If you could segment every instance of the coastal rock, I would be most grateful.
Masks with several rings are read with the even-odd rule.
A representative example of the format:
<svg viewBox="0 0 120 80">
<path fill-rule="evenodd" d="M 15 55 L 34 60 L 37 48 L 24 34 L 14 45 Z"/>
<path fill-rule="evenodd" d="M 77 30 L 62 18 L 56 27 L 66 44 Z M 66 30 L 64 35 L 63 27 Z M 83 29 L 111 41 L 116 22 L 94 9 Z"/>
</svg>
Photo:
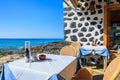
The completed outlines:
<svg viewBox="0 0 120 80">
<path fill-rule="evenodd" d="M 13 61 L 19 59 L 23 57 L 23 54 L 15 54 L 3 53 L 5 54 L 1 53 L 0 54 L 0 74 L 2 69 L 2 64 Z"/>
<path fill-rule="evenodd" d="M 60 53 L 60 49 L 65 46 L 68 45 L 70 45 L 71 42 L 54 42 L 47 45 L 45 45 L 42 51 L 49 54 L 59 54 Z"/>
</svg>

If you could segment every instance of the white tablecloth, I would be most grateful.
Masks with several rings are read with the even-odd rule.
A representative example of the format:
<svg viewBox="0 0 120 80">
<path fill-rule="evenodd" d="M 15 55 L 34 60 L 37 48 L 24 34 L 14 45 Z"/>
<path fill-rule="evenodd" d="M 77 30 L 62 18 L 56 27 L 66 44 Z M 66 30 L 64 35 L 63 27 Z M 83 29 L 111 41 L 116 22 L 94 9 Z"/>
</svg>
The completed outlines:
<svg viewBox="0 0 120 80">
<path fill-rule="evenodd" d="M 53 79 L 52 76 L 54 77 L 55 74 L 56 76 L 62 72 L 66 69 L 67 69 L 68 66 L 74 62 L 75 62 L 76 58 L 77 57 L 67 56 L 55 55 L 45 54 L 46 56 L 46 60 L 40 61 L 42 60 L 30 63 L 26 63 L 24 58 L 19 60 L 18 60 L 8 63 L 8 66 L 10 70 L 14 76 L 16 80 L 46 80 L 51 79 L 49 80 Z M 75 68 L 70 70 L 74 70 L 75 72 L 76 67 L 70 67 L 71 68 Z M 5 80 L 7 79 L 2 79 Z M 5 72 L 4 74 L 6 74 Z M 9 76 L 8 74 L 7 76 Z M 54 80 L 56 80 L 55 78 Z"/>
<path fill-rule="evenodd" d="M 88 45 L 84 46 L 81 46 L 81 48 L 83 48 L 87 50 L 92 51 L 94 49 L 96 51 L 100 51 L 104 49 L 106 49 L 106 47 L 104 46 L 95 46 Z"/>
<path fill-rule="evenodd" d="M 87 45 L 85 46 L 80 47 L 78 55 L 78 59 L 79 58 L 82 56 L 89 55 L 87 54 L 92 54 L 93 49 L 94 50 L 96 55 L 97 53 L 98 55 L 107 57 L 108 60 L 110 58 L 108 50 L 105 46 L 93 46 Z"/>
<path fill-rule="evenodd" d="M 94 46 L 88 45 L 80 47 L 78 55 L 78 59 L 80 59 L 82 55 L 83 56 L 91 54 L 95 55 L 96 54 L 100 56 L 104 56 L 103 60 L 103 64 L 104 68 L 103 66 L 104 70 L 105 70 L 107 66 L 107 61 L 110 57 L 108 50 L 105 46 Z M 81 68 L 79 67 L 77 67 L 77 70 Z M 97 61 L 96 62 L 97 64 Z M 79 63 L 79 62 L 78 61 L 78 63 Z M 78 65 L 77 64 L 77 66 L 78 66 Z M 81 66 L 81 65 L 80 64 L 80 66 Z"/>
</svg>

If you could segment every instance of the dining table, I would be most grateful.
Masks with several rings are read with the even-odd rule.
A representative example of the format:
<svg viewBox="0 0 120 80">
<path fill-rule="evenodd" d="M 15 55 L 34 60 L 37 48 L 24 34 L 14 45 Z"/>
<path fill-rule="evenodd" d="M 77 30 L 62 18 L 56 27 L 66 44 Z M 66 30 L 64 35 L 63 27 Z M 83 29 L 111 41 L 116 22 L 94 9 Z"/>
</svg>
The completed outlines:
<svg viewBox="0 0 120 80">
<path fill-rule="evenodd" d="M 71 80 L 71 79 L 74 74 L 76 70 L 76 65 L 77 61 L 76 57 L 72 56 L 67 56 L 59 55 L 51 54 L 41 53 L 37 55 L 43 54 L 46 55 L 46 59 L 44 60 L 39 60 L 32 62 L 30 62 L 26 63 L 25 58 L 19 59 L 20 60 L 15 60 L 15 61 L 3 64 L 2 69 L 1 78 L 0 76 L 1 80 Z"/>
<path fill-rule="evenodd" d="M 96 55 L 103 56 L 103 66 L 104 64 L 103 70 L 105 70 L 107 66 L 107 59 L 108 61 L 110 57 L 109 54 L 108 50 L 105 46 L 101 45 L 91 46 L 93 45 L 83 45 L 85 46 L 81 46 L 78 53 L 78 57 L 80 60 L 81 56 L 91 55 L 89 54 Z"/>
</svg>

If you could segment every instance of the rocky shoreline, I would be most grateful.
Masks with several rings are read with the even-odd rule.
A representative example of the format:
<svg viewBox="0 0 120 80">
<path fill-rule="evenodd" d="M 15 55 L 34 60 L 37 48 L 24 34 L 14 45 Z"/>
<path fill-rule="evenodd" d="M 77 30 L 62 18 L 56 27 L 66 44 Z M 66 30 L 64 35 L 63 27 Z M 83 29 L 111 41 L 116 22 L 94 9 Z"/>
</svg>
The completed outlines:
<svg viewBox="0 0 120 80">
<path fill-rule="evenodd" d="M 54 43 L 50 43 L 46 45 L 33 47 L 31 49 L 32 53 L 42 53 L 55 54 L 59 54 L 60 49 L 64 46 L 66 45 L 70 45 L 72 43 L 70 42 L 52 42 Z"/>
<path fill-rule="evenodd" d="M 50 43 L 46 45 L 39 46 L 31 47 L 31 50 L 32 54 L 37 53 L 41 53 L 54 54 L 59 54 L 60 50 L 63 46 L 69 45 L 72 43 L 70 42 L 54 42 Z M 23 56 L 24 52 L 22 50 L 21 53 L 14 53 L 14 54 L 10 52 L 0 52 L 0 70 L 1 72 L 2 64 L 16 60 L 25 57 Z"/>
</svg>

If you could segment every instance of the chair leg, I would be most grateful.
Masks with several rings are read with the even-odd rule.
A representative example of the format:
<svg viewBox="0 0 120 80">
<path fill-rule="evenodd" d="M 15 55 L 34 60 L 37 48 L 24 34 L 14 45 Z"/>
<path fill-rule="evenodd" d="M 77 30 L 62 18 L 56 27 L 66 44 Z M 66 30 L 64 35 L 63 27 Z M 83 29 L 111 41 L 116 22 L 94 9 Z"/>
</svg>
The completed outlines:
<svg viewBox="0 0 120 80">
<path fill-rule="evenodd" d="M 107 61 L 106 57 L 103 57 L 103 71 L 105 71 L 107 67 Z"/>
</svg>

